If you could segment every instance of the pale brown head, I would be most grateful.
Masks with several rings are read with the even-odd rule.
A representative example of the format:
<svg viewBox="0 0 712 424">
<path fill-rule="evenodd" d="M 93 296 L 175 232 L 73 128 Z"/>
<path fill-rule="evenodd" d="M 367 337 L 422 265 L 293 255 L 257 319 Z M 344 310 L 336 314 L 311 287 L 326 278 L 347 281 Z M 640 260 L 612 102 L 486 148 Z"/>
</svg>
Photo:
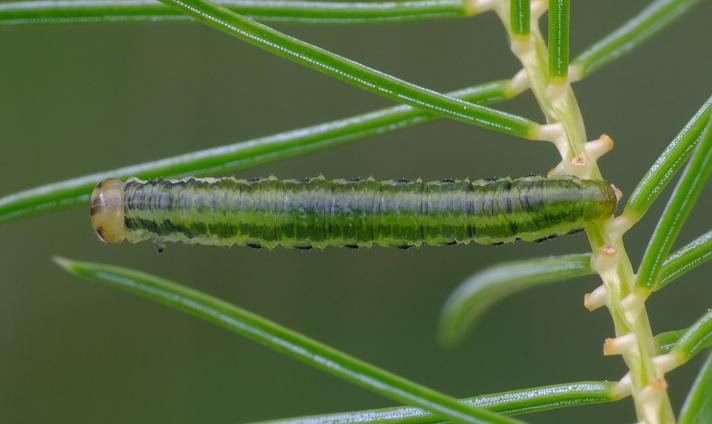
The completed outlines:
<svg viewBox="0 0 712 424">
<path fill-rule="evenodd" d="M 110 178 L 98 183 L 91 195 L 91 223 L 98 237 L 103 241 L 109 244 L 116 244 L 121 242 L 125 239 L 124 208 L 124 183 L 117 179 Z"/>
</svg>

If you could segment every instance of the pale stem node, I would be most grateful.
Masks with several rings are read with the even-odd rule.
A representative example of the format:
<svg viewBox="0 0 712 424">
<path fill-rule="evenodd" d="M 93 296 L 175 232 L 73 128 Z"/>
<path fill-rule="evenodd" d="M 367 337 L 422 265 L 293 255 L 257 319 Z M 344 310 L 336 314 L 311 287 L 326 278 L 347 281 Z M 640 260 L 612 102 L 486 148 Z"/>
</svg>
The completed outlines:
<svg viewBox="0 0 712 424">
<path fill-rule="evenodd" d="M 607 134 L 603 133 L 598 139 L 590 141 L 585 145 L 585 150 L 589 157 L 593 160 L 597 160 L 605 154 L 613 149 L 614 145 L 614 142 Z"/>
<path fill-rule="evenodd" d="M 531 13 L 530 13 L 532 21 L 532 28 L 538 20 L 548 9 L 548 0 L 533 0 L 530 5 L 531 9 Z"/>
<path fill-rule="evenodd" d="M 562 160 L 554 167 L 548 171 L 547 175 L 550 176 L 565 175 L 567 170 L 566 171 L 566 166 L 563 160 Z"/>
<path fill-rule="evenodd" d="M 625 208 L 621 216 L 621 217 L 625 217 L 631 224 L 631 226 L 638 222 L 642 217 L 642 215 L 638 212 L 628 208 Z"/>
<path fill-rule="evenodd" d="M 467 15 L 473 15 L 484 12 L 492 10 L 497 6 L 498 0 L 464 0 L 463 5 Z"/>
<path fill-rule="evenodd" d="M 533 39 L 529 34 L 525 35 L 515 34 L 511 37 L 510 49 L 517 57 L 521 57 L 533 51 Z"/>
<path fill-rule="evenodd" d="M 623 198 L 624 194 L 618 187 L 613 184 L 610 184 L 613 190 L 616 197 L 617 202 L 621 202 L 619 201 Z"/>
<path fill-rule="evenodd" d="M 666 354 L 659 355 L 653 358 L 653 363 L 659 375 L 663 376 L 670 371 L 678 367 L 684 363 L 686 359 L 684 353 L 674 350 Z"/>
<path fill-rule="evenodd" d="M 610 220 L 606 225 L 606 232 L 614 239 L 619 239 L 633 226 L 635 222 L 625 215 L 622 215 Z M 617 187 L 613 186 L 614 191 L 619 202 L 623 194 Z"/>
<path fill-rule="evenodd" d="M 637 350 L 637 339 L 635 333 L 628 333 L 618 337 L 605 339 L 603 349 L 603 355 L 606 356 L 621 355 L 634 354 Z"/>
<path fill-rule="evenodd" d="M 655 390 L 662 391 L 667 390 L 668 386 L 667 382 L 664 378 L 661 378 L 657 379 L 651 380 L 648 386 L 649 387 Z"/>
<path fill-rule="evenodd" d="M 563 78 L 556 78 L 551 80 L 551 81 L 547 86 L 544 94 L 551 104 L 560 104 L 565 101 L 565 97 L 567 93 L 569 87 L 568 80 Z"/>
<path fill-rule="evenodd" d="M 568 78 L 571 83 L 579 81 L 583 78 L 584 71 L 582 66 L 579 64 L 571 64 L 568 68 Z"/>
<path fill-rule="evenodd" d="M 567 173 L 582 178 L 590 178 L 592 171 L 592 163 L 587 157 L 585 153 L 579 153 L 572 158 L 570 162 L 570 172 Z"/>
<path fill-rule="evenodd" d="M 612 394 L 616 396 L 625 397 L 632 394 L 632 378 L 629 371 L 617 382 L 611 390 Z"/>
<path fill-rule="evenodd" d="M 611 244 L 607 244 L 600 247 L 594 254 L 591 260 L 591 267 L 600 277 L 605 284 L 593 291 L 588 298 L 584 297 L 584 306 L 591 311 L 605 304 L 611 308 L 609 301 L 611 297 L 617 297 L 620 290 L 618 279 L 617 269 L 619 261 L 619 251 L 617 247 Z M 610 290 L 616 291 L 612 294 Z"/>
<path fill-rule="evenodd" d="M 516 73 L 506 85 L 505 90 L 507 95 L 513 97 L 517 95 L 522 93 L 530 88 L 530 83 L 528 74 L 526 69 L 522 69 Z"/>
<path fill-rule="evenodd" d="M 652 424 L 658 424 L 661 422 L 658 418 L 658 409 L 662 398 L 666 395 L 666 391 L 668 386 L 666 381 L 662 378 L 650 380 L 647 386 L 640 391 L 639 395 L 639 399 L 642 405 L 645 422 Z"/>
<path fill-rule="evenodd" d="M 570 149 L 567 136 L 561 123 L 555 123 L 551 124 L 544 124 L 537 127 L 534 132 L 534 138 L 539 140 L 552 142 L 556 147 L 560 154 L 562 159 L 568 157 Z"/>
<path fill-rule="evenodd" d="M 595 289 L 590 293 L 586 293 L 584 296 L 584 307 L 591 312 L 603 306 L 607 305 L 607 301 L 608 297 L 607 295 L 606 288 L 602 285 Z"/>
<path fill-rule="evenodd" d="M 592 259 L 592 269 L 599 274 L 603 276 L 605 274 L 616 269 L 618 262 L 618 248 L 613 245 L 607 244 L 600 247 Z"/>
<path fill-rule="evenodd" d="M 622 299 L 620 303 L 621 307 L 626 318 L 630 322 L 635 322 L 642 311 L 643 310 L 645 301 L 647 297 L 643 295 L 639 292 L 635 290 L 629 294 Z"/>
</svg>

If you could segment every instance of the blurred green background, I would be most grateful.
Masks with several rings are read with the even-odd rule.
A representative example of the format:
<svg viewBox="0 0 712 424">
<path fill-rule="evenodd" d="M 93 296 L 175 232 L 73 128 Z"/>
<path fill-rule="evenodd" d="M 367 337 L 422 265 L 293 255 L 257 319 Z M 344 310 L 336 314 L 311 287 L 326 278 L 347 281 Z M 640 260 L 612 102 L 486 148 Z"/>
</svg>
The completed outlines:
<svg viewBox="0 0 712 424">
<path fill-rule="evenodd" d="M 625 372 L 621 359 L 601 356 L 602 340 L 614 333 L 606 311 L 588 312 L 582 307 L 582 295 L 599 284 L 591 277 L 528 291 L 505 301 L 455 350 L 440 349 L 434 337 L 441 304 L 462 279 L 489 264 L 508 259 L 586 251 L 588 243 L 581 234 L 538 244 L 392 250 L 263 251 L 170 245 L 161 255 L 149 244 L 111 247 L 98 243 L 90 228 L 87 208 L 77 208 L 0 226 L 0 421 L 10 423 L 231 423 L 390 405 L 387 401 L 201 321 L 113 289 L 97 286 L 67 275 L 49 261 L 52 255 L 123 265 L 155 273 L 218 296 L 397 373 L 458 397 L 530 386 L 588 379 L 618 379 Z M 387 101 L 271 55 L 201 25 L 171 23 L 0 27 L 0 195 L 61 179 L 319 123 L 389 105 Z M 575 87 L 591 139 L 605 131 L 615 139 L 617 148 L 600 162 L 605 176 L 628 193 L 664 147 L 712 91 L 709 20 L 712 4 L 706 1 L 665 33 Z M 458 123 L 442 121 L 239 173 L 244 176 L 304 177 L 322 173 L 329 177 L 483 177 L 543 173 L 556 163 L 556 152 L 549 145 L 523 142 Z M 518 68 L 494 14 L 474 18 L 398 25 L 354 26 L 278 26 L 286 32 L 405 79 L 442 91 L 511 76 Z M 687 326 L 710 306 L 709 267 L 691 273 L 650 300 L 650 314 L 656 332 Z M 572 16 L 572 50 L 576 53 L 636 13 L 647 1 L 574 1 Z M 634 416 L 629 399 L 615 404 L 529 415 L 531 423 L 570 423 L 633 422 Z M 709 187 L 680 238 L 683 243 L 709 229 L 712 206 Z M 634 262 L 640 257 L 664 200 L 625 239 Z M 669 375 L 672 400 L 678 410 L 702 358 Z M 542 120 L 530 94 L 499 107 Z"/>
</svg>

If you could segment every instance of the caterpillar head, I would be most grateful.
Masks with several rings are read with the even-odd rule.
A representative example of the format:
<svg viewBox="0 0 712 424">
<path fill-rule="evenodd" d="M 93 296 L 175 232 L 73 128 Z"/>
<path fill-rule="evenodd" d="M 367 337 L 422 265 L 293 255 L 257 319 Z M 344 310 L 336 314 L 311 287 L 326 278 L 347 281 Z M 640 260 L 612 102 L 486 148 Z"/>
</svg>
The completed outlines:
<svg viewBox="0 0 712 424">
<path fill-rule="evenodd" d="M 98 237 L 103 241 L 110 244 L 116 244 L 122 242 L 125 238 L 124 209 L 124 184 L 120 180 L 111 178 L 98 183 L 91 195 L 91 223 Z"/>
</svg>

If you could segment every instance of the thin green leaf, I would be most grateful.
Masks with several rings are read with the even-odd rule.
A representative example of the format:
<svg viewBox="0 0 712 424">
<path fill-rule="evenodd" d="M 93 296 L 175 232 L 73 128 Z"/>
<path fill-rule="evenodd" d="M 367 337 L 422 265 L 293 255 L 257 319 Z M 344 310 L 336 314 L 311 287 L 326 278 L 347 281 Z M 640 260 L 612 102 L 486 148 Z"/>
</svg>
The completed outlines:
<svg viewBox="0 0 712 424">
<path fill-rule="evenodd" d="M 635 222 L 643 216 L 675 175 L 688 159 L 695 146 L 699 144 L 701 134 L 706 125 L 712 109 L 712 97 L 710 97 L 687 123 L 662 153 L 638 184 L 628 200 L 623 214 Z"/>
<path fill-rule="evenodd" d="M 702 350 L 708 347 L 712 344 L 712 310 L 709 310 L 690 327 L 682 333 L 671 350 L 679 352 L 684 355 L 684 359 L 688 360 L 693 357 Z"/>
<path fill-rule="evenodd" d="M 539 258 L 501 263 L 485 269 L 474 274 L 465 281 L 454 291 L 445 304 L 440 321 L 439 335 L 442 343 L 446 345 L 456 345 L 473 325 L 494 305 L 506 297 L 532 287 L 576 277 L 593 274 L 591 267 L 591 254 L 573 254 L 569 255 Z"/>
<path fill-rule="evenodd" d="M 549 33 L 548 40 L 549 62 L 549 72 L 550 76 L 564 78 L 568 75 L 569 57 L 569 38 L 570 4 L 569 0 L 549 0 Z"/>
<path fill-rule="evenodd" d="M 594 404 L 615 402 L 623 397 L 616 390 L 616 383 L 601 381 L 585 381 L 545 386 L 484 395 L 460 400 L 465 404 L 508 415 L 514 415 Z M 386 408 L 280 419 L 267 421 L 258 424 L 418 424 L 441 423 L 442 419 L 424 409 L 409 407 Z"/>
<path fill-rule="evenodd" d="M 430 113 L 404 105 L 392 107 L 344 119 L 243 142 L 213 148 L 83 176 L 34 188 L 0 198 L 0 223 L 48 212 L 80 204 L 87 204 L 91 192 L 96 183 L 110 177 L 123 179 L 133 177 L 148 179 L 157 177 L 206 176 L 230 172 L 309 153 L 430 121 L 439 118 Z M 450 95 L 472 102 L 493 103 L 513 96 L 508 87 L 508 81 L 503 80 L 483 84 L 450 93 Z"/>
<path fill-rule="evenodd" d="M 304 65 L 363 89 L 370 91 L 398 102 L 410 105 L 439 115 L 494 131 L 530 139 L 537 136 L 539 125 L 525 118 L 464 101 L 421 87 L 386 74 L 302 41 L 235 13 L 225 8 L 203 0 L 161 0 L 162 3 L 173 6 L 202 22 L 226 33 L 275 54 Z"/>
<path fill-rule="evenodd" d="M 674 350 L 681 354 L 680 361 L 686 362 L 702 350 L 712 346 L 712 310 L 709 310 L 689 328 L 664 332 L 655 336 L 655 340 L 660 353 L 668 353 Z"/>
<path fill-rule="evenodd" d="M 457 400 L 376 367 L 219 299 L 164 279 L 130 269 L 100 264 L 56 258 L 56 263 L 70 273 L 125 290 L 148 299 L 167 305 L 249 338 L 277 351 L 357 385 L 400 402 L 429 410 L 445 418 L 464 423 L 481 424 L 517 423 L 521 422 L 492 412 L 462 404 Z"/>
<path fill-rule="evenodd" d="M 278 22 L 358 24 L 363 23 L 404 22 L 466 16 L 477 13 L 468 0 L 421 0 L 361 2 L 280 0 L 217 0 L 216 3 L 236 12 L 261 21 Z M 68 23 L 146 21 L 157 22 L 185 20 L 190 19 L 174 9 L 152 0 L 47 0 L 43 1 L 19 1 L 0 3 L 0 25 L 53 24 Z"/>
<path fill-rule="evenodd" d="M 510 22 L 512 34 L 525 36 L 530 34 L 531 18 L 531 9 L 530 0 L 510 0 Z"/>
<path fill-rule="evenodd" d="M 712 353 L 707 360 L 698 374 L 696 379 L 686 399 L 681 411 L 679 419 L 679 424 L 709 424 L 712 420 Z"/>
<path fill-rule="evenodd" d="M 661 289 L 688 272 L 712 258 L 712 231 L 709 231 L 676 251 L 666 258 L 662 266 L 660 274 L 660 280 L 652 287 L 655 291 Z"/>
<path fill-rule="evenodd" d="M 661 354 L 669 353 L 673 349 L 680 338 L 688 329 L 684 329 L 682 330 L 674 330 L 661 333 L 655 336 L 655 341 L 658 349 L 658 353 Z"/>
<path fill-rule="evenodd" d="M 700 142 L 695 149 L 659 221 L 643 256 L 639 270 L 636 283 L 640 287 L 652 288 L 660 276 L 663 260 L 668 256 L 671 247 L 675 241 L 690 212 L 694 206 L 700 193 L 712 170 L 712 120 L 710 120 L 702 133 Z"/>
<path fill-rule="evenodd" d="M 667 27 L 686 12 L 701 1 L 699 0 L 656 0 L 619 28 L 587 49 L 574 59 L 573 64 L 579 77 L 583 77 L 593 72 L 628 53 L 642 44 L 650 38 Z"/>
</svg>

